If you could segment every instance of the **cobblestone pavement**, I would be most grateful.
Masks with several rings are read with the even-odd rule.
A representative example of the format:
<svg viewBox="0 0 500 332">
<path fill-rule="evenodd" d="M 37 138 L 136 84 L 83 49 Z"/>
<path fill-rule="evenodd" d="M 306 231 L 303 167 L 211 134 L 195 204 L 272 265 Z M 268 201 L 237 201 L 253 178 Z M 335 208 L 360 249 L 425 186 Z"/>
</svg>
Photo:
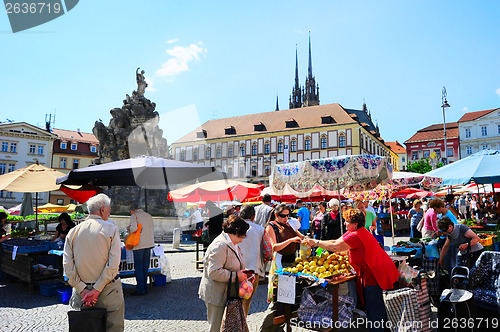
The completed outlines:
<svg viewBox="0 0 500 332">
<path fill-rule="evenodd" d="M 170 244 L 164 244 L 165 251 L 170 265 L 172 281 L 165 286 L 151 288 L 148 295 L 140 297 L 134 297 L 130 295 L 135 289 L 135 278 L 122 279 L 125 299 L 125 331 L 203 331 L 207 329 L 206 316 L 206 308 L 204 302 L 198 298 L 198 288 L 202 274 L 195 269 L 195 258 L 194 245 L 190 243 L 181 246 L 181 250 L 172 249 Z M 0 331 L 67 331 L 67 312 L 70 306 L 59 303 L 57 297 L 42 297 L 37 290 L 29 294 L 27 285 L 16 281 L 0 282 Z M 248 321 L 250 331 L 257 331 L 264 317 L 264 312 L 267 307 L 266 295 L 267 291 L 267 285 L 259 285 L 251 305 Z M 310 331 L 296 327 L 293 331 Z M 390 240 L 386 237 L 386 245 Z"/>
</svg>

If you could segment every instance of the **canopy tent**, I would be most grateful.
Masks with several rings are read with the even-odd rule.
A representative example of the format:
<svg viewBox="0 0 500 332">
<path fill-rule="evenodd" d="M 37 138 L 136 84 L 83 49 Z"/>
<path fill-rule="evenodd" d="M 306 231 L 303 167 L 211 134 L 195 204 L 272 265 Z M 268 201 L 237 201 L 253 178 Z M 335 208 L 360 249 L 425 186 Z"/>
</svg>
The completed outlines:
<svg viewBox="0 0 500 332">
<path fill-rule="evenodd" d="M 248 198 L 256 197 L 260 196 L 262 190 L 264 189 L 264 185 L 260 184 L 255 184 L 232 180 L 216 180 L 197 183 L 185 187 L 170 191 L 168 194 L 168 199 L 177 202 L 194 202 L 212 200 L 212 201 L 231 200 L 238 200 L 242 201 Z"/>
<path fill-rule="evenodd" d="M 295 202 L 299 198 L 303 198 L 308 201 L 317 202 L 325 200 L 329 200 L 332 198 L 339 198 L 339 192 L 335 191 L 325 190 L 318 186 L 315 187 L 312 193 L 308 196 L 301 194 L 298 196 L 291 192 L 291 191 L 287 185 L 284 191 L 280 194 L 276 193 L 272 187 L 267 187 L 263 189 L 260 196 L 244 200 L 244 203 L 252 203 L 256 202 L 260 203 L 262 202 L 262 198 L 265 194 L 269 194 L 272 200 L 283 202 Z M 344 195 L 340 195 L 341 200 L 345 199 Z"/>
<path fill-rule="evenodd" d="M 471 183 L 453 192 L 453 194 L 457 195 L 466 194 L 490 194 L 496 192 L 500 192 L 500 183 L 492 184 L 477 184 L 474 182 Z"/>
<path fill-rule="evenodd" d="M 401 190 L 393 192 L 391 196 L 391 198 L 406 198 L 419 197 L 423 197 L 432 196 L 433 194 L 434 193 L 428 191 L 415 188 L 406 188 Z M 410 197 L 408 196 L 413 195 Z"/>
<path fill-rule="evenodd" d="M 339 191 L 342 188 L 349 188 L 350 191 L 361 191 L 375 188 L 378 184 L 389 182 L 392 178 L 392 167 L 386 157 L 367 155 L 353 155 L 310 160 L 285 164 L 275 164 L 270 179 L 271 188 L 278 193 L 282 193 L 287 185 L 292 193 L 310 195 L 314 190 L 316 186 L 326 190 L 335 190 Z"/>
<path fill-rule="evenodd" d="M 38 193 L 40 192 L 55 191 L 61 189 L 61 185 L 56 183 L 57 178 L 65 175 L 65 174 L 56 170 L 37 164 L 33 164 L 26 167 L 1 175 L 0 176 L 0 190 L 16 192 L 35 193 L 35 226 L 38 232 Z M 74 188 L 74 189 L 69 188 L 68 191 L 71 192 L 78 189 Z"/>
<path fill-rule="evenodd" d="M 38 212 L 41 213 L 45 213 L 60 212 L 68 210 L 66 206 L 58 205 L 50 203 L 48 203 L 44 205 L 38 207 Z"/>
<path fill-rule="evenodd" d="M 500 183 L 500 150 L 483 150 L 470 156 L 424 174 L 428 176 L 439 177 L 443 179 L 442 184 L 445 185 L 463 185 L 473 181 L 479 184 L 483 184 Z"/>
</svg>

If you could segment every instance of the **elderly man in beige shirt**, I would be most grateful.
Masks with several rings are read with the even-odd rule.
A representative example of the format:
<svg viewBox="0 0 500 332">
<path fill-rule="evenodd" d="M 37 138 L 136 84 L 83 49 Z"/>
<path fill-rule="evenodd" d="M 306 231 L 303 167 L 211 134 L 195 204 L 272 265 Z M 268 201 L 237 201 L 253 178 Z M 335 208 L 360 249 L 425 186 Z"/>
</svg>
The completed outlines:
<svg viewBox="0 0 500 332">
<path fill-rule="evenodd" d="M 118 277 L 121 254 L 121 244 L 118 229 L 113 222 L 108 221 L 110 214 L 110 198 L 102 193 L 90 198 L 87 203 L 89 214 L 88 219 L 71 229 L 66 238 L 63 259 L 64 273 L 68 279 L 68 283 L 73 287 L 73 293 L 69 304 L 75 309 L 79 309 L 84 305 L 94 305 L 95 307 L 107 309 L 107 316 L 106 331 L 124 331 L 124 301 L 121 281 Z"/>
</svg>

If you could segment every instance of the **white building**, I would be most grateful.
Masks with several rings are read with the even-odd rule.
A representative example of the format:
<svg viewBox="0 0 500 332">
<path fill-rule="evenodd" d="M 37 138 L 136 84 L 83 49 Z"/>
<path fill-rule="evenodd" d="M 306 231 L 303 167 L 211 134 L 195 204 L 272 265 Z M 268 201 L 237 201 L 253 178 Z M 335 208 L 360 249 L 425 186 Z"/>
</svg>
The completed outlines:
<svg viewBox="0 0 500 332">
<path fill-rule="evenodd" d="M 458 122 L 459 129 L 460 149 L 460 158 L 464 158 L 481 150 L 491 149 L 495 150 L 500 148 L 500 108 L 496 108 L 482 111 L 470 112 L 463 115 Z"/>
<path fill-rule="evenodd" d="M 53 143 L 58 136 L 40 128 L 24 122 L 18 123 L 0 123 L 0 175 L 19 169 L 37 162 L 47 167 L 51 167 L 51 163 Z M 23 193 L 0 191 L 0 205 L 9 208 L 19 204 L 22 202 Z M 39 193 L 39 205 L 47 203 L 49 197 L 48 193 Z"/>
</svg>

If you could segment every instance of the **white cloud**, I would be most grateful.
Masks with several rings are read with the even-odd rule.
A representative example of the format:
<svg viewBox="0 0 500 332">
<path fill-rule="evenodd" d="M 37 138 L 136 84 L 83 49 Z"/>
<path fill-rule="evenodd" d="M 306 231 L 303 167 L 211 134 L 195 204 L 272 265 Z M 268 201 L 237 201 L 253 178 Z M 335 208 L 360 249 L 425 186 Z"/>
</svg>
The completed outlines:
<svg viewBox="0 0 500 332">
<path fill-rule="evenodd" d="M 495 91 L 498 96 L 500 97 L 500 88 L 497 88 Z"/>
<path fill-rule="evenodd" d="M 204 45 L 200 42 L 197 44 L 191 44 L 187 47 L 177 46 L 166 50 L 166 53 L 173 57 L 166 61 L 168 62 L 163 63 L 160 69 L 155 72 L 156 76 L 161 77 L 168 77 L 175 76 L 185 71 L 188 71 L 189 69 L 188 63 L 194 60 L 198 60 L 201 53 L 206 53 L 207 49 L 202 47 Z"/>
<path fill-rule="evenodd" d="M 154 78 L 146 77 L 145 78 L 146 82 L 148 86 L 147 87 L 147 91 L 154 92 L 158 90 L 153 86 L 155 85 L 155 81 Z"/>
<path fill-rule="evenodd" d="M 179 39 L 177 38 L 175 39 L 169 40 L 168 39 L 167 44 L 171 44 L 174 43 L 179 42 Z"/>
</svg>

